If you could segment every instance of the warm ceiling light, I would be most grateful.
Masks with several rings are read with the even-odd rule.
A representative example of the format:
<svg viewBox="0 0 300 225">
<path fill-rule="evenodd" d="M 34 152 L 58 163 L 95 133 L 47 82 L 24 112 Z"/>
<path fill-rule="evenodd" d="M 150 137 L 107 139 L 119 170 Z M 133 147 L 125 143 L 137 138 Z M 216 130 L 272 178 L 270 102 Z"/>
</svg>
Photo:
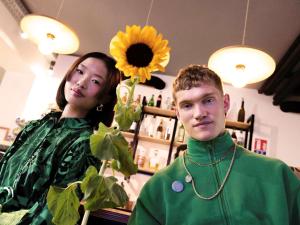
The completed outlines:
<svg viewBox="0 0 300 225">
<path fill-rule="evenodd" d="M 242 45 L 238 45 L 226 47 L 218 50 L 211 55 L 208 62 L 208 67 L 215 72 L 221 77 L 222 81 L 229 83 L 236 87 L 243 87 L 247 84 L 254 83 L 258 82 L 267 78 L 275 71 L 276 64 L 274 60 L 271 56 L 264 52 L 255 48 L 244 45 L 248 12 L 249 6 L 249 0 L 247 0 L 247 6 L 244 27 L 243 37 L 242 41 Z"/>
<path fill-rule="evenodd" d="M 221 77 L 222 81 L 233 84 L 236 87 L 242 87 L 246 85 L 246 84 L 255 83 L 265 79 L 271 75 L 274 72 L 276 64 L 272 57 L 266 53 L 260 50 L 246 46 L 241 45 L 239 46 L 231 46 L 223 48 L 213 53 L 210 57 L 208 63 L 208 67 L 218 74 Z"/>
<path fill-rule="evenodd" d="M 28 39 L 32 40 L 34 42 L 39 46 L 39 50 L 44 54 L 58 53 L 59 54 L 70 54 L 76 52 L 79 48 L 79 40 L 77 36 L 73 30 L 64 24 L 55 19 L 49 17 L 31 14 L 30 14 L 23 17 L 20 24 L 22 31 L 28 35 Z"/>
</svg>

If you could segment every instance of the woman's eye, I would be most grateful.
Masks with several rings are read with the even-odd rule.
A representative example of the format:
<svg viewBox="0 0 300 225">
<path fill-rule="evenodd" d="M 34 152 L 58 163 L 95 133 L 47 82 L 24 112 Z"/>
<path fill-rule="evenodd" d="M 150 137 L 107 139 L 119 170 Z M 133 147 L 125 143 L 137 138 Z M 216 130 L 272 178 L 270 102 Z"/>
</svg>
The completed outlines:
<svg viewBox="0 0 300 225">
<path fill-rule="evenodd" d="M 83 74 L 83 71 L 82 70 L 77 68 L 76 71 L 77 73 L 82 74 Z"/>
<path fill-rule="evenodd" d="M 100 81 L 93 79 L 92 82 L 96 84 L 100 84 Z"/>
</svg>

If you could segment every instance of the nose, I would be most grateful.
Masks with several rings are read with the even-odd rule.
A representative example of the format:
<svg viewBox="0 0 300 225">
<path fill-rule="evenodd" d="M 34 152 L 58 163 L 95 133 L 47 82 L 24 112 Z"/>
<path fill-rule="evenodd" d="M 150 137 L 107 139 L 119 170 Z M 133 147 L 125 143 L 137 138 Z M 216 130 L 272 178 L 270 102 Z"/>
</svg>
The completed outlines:
<svg viewBox="0 0 300 225">
<path fill-rule="evenodd" d="M 76 83 L 78 87 L 79 85 L 79 87 L 84 89 L 87 88 L 87 80 L 86 76 L 83 75 Z"/>
<path fill-rule="evenodd" d="M 203 106 L 199 105 L 195 105 L 194 108 L 193 113 L 193 117 L 197 120 L 201 120 L 207 116 L 207 112 Z"/>
</svg>

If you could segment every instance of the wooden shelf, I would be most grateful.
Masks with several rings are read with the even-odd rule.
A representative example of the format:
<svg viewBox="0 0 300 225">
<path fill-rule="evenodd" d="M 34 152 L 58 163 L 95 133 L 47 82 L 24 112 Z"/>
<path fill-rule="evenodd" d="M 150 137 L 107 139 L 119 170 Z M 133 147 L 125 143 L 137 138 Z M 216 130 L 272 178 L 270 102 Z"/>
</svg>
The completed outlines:
<svg viewBox="0 0 300 225">
<path fill-rule="evenodd" d="M 226 127 L 227 128 L 240 130 L 244 130 L 245 131 L 249 129 L 250 128 L 250 124 L 242 122 L 232 121 L 226 121 L 225 125 Z"/>
<path fill-rule="evenodd" d="M 153 114 L 157 116 L 171 117 L 174 118 L 176 117 L 176 114 L 174 110 L 169 110 L 163 109 L 156 107 L 144 106 L 144 113 Z"/>
</svg>

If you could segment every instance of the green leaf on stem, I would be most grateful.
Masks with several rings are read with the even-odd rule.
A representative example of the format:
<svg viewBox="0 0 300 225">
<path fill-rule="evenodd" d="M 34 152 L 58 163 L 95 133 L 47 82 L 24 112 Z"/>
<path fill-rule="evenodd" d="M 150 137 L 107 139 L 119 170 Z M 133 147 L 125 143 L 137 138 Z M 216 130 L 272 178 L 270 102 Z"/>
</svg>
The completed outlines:
<svg viewBox="0 0 300 225">
<path fill-rule="evenodd" d="M 81 188 L 84 193 L 84 206 L 85 210 L 93 211 L 102 208 L 109 208 L 113 207 L 124 206 L 128 200 L 127 194 L 126 193 L 121 186 L 116 183 L 117 179 L 114 177 L 104 177 L 96 172 L 95 168 L 89 168 L 87 171 L 86 176 L 81 184 Z"/>
<path fill-rule="evenodd" d="M 60 188 L 52 186 L 50 186 L 50 188 L 48 192 L 47 199 L 48 207 L 53 217 L 52 222 L 57 225 L 74 225 L 80 218 L 78 211 L 80 204 L 78 197 L 76 193 L 77 184 L 72 183 L 74 184 L 72 184 L 66 188 Z"/>
</svg>

